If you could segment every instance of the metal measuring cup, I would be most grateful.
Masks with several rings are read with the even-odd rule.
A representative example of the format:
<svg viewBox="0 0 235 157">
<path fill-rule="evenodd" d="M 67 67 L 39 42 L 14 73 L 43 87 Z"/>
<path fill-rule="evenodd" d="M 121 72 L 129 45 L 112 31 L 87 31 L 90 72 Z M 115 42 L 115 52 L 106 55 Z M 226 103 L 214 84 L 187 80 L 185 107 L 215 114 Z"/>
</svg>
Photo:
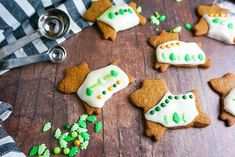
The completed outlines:
<svg viewBox="0 0 235 157">
<path fill-rule="evenodd" d="M 41 54 L 31 56 L 27 57 L 18 58 L 14 59 L 11 59 L 0 61 L 0 71 L 2 70 L 6 70 L 19 67 L 26 65 L 40 62 L 45 61 L 51 61 L 53 63 L 59 63 L 66 59 L 67 54 L 66 50 L 61 46 L 55 46 L 46 52 Z"/>
<path fill-rule="evenodd" d="M 38 21 L 38 30 L 34 33 L 25 37 L 21 38 L 15 42 L 4 47 L 0 49 L 0 60 L 5 57 L 11 54 L 15 51 L 29 43 L 43 36 L 50 39 L 57 39 L 62 37 L 69 32 L 70 28 L 70 19 L 68 15 L 63 11 L 58 9 L 50 9 L 45 12 L 45 13 L 41 15 Z"/>
</svg>

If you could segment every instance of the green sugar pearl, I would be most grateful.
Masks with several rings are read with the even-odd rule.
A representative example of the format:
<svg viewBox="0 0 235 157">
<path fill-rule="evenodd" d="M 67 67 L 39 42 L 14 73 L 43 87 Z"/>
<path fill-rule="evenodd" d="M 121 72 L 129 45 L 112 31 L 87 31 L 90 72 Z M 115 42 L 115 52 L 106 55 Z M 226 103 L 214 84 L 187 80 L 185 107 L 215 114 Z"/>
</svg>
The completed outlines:
<svg viewBox="0 0 235 157">
<path fill-rule="evenodd" d="M 54 151 L 54 154 L 60 154 L 61 150 L 60 147 L 55 147 L 53 151 Z"/>
<path fill-rule="evenodd" d="M 69 154 L 70 153 L 70 149 L 69 148 L 65 148 L 63 151 L 65 155 Z"/>
<path fill-rule="evenodd" d="M 190 61 L 190 57 L 189 54 L 186 54 L 184 59 L 185 59 L 186 62 L 189 62 Z"/>
<path fill-rule="evenodd" d="M 189 95 L 189 98 L 192 99 L 193 97 L 193 95 Z"/>
<path fill-rule="evenodd" d="M 214 18 L 216 19 L 213 19 L 213 23 L 219 23 L 219 19 L 218 18 Z"/>
<path fill-rule="evenodd" d="M 186 30 L 192 30 L 192 25 L 188 23 L 185 23 L 184 26 Z"/>
<path fill-rule="evenodd" d="M 171 53 L 169 57 L 170 60 L 172 61 L 176 60 L 176 57 L 174 53 Z"/>
<path fill-rule="evenodd" d="M 183 99 L 187 99 L 187 96 L 185 95 L 182 96 Z"/>
<path fill-rule="evenodd" d="M 158 105 L 155 109 L 156 111 L 160 111 L 161 109 Z"/>
<path fill-rule="evenodd" d="M 168 96 L 169 99 L 173 99 L 173 96 L 169 95 L 171 96 Z"/>
<path fill-rule="evenodd" d="M 180 98 L 177 96 L 173 97 L 177 100 Z"/>
<path fill-rule="evenodd" d="M 204 60 L 204 56 L 201 54 L 198 55 L 199 60 L 203 61 Z"/>
<path fill-rule="evenodd" d="M 156 112 L 153 110 L 151 111 L 150 112 L 151 116 L 152 115 Z"/>
<path fill-rule="evenodd" d="M 168 104 L 169 102 L 168 98 L 167 100 L 166 98 L 165 103 Z"/>
<path fill-rule="evenodd" d="M 166 107 L 166 104 L 165 103 L 161 103 L 161 107 Z"/>
</svg>

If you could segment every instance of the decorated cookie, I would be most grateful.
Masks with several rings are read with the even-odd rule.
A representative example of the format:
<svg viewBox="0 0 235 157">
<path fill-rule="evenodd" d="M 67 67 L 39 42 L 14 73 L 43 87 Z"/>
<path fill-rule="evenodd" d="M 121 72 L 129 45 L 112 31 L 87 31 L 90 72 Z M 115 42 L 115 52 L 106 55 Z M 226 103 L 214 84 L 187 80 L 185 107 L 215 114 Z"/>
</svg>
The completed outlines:
<svg viewBox="0 0 235 157">
<path fill-rule="evenodd" d="M 169 33 L 165 31 L 164 31 L 159 35 L 150 37 L 148 41 L 151 46 L 155 48 L 156 48 L 156 61 L 155 68 L 162 72 L 166 71 L 170 65 L 176 66 L 191 67 L 198 67 L 207 68 L 211 66 L 211 60 L 207 58 L 205 54 L 198 44 L 193 42 L 189 43 L 183 42 L 184 41 L 179 41 L 178 34 L 179 33 Z"/>
<path fill-rule="evenodd" d="M 92 2 L 90 7 L 87 11 L 84 16 L 85 19 L 89 21 L 94 22 L 96 21 L 99 27 L 102 32 L 105 39 L 115 40 L 118 31 L 121 31 L 129 29 L 139 24 L 141 24 L 142 25 L 146 23 L 146 18 L 141 15 L 140 14 L 137 10 L 136 8 L 136 4 L 133 2 L 128 3 L 130 4 L 122 3 L 124 4 L 115 5 L 110 2 L 110 0 L 96 0 Z"/>
<path fill-rule="evenodd" d="M 74 67 L 66 69 L 65 78 L 60 82 L 59 86 L 59 90 L 64 93 L 76 93 L 79 97 L 84 103 L 86 110 L 88 114 L 99 114 L 106 101 L 112 97 L 112 95 L 127 87 L 129 84 L 134 82 L 134 78 L 132 76 L 128 75 L 113 62 L 111 64 L 105 67 L 92 71 L 91 71 L 86 63 L 82 63 Z"/>
<path fill-rule="evenodd" d="M 223 77 L 210 80 L 209 83 L 213 90 L 220 94 L 221 98 L 220 100 L 221 106 L 221 110 L 220 119 L 226 121 L 226 123 L 228 126 L 232 126 L 235 122 L 235 74 L 229 73 L 228 73 L 223 76 Z"/>
<path fill-rule="evenodd" d="M 201 18 L 198 23 L 193 27 L 194 33 L 197 36 L 201 36 L 206 35 L 211 38 L 221 41 L 228 44 L 235 44 L 235 17 L 229 16 L 228 14 L 228 10 L 226 9 L 224 9 L 219 6 L 215 4 L 214 4 L 210 6 L 206 6 L 202 5 L 197 8 L 198 15 L 202 17 Z"/>
<path fill-rule="evenodd" d="M 133 92 L 130 96 L 131 101 L 134 105 L 143 109 L 146 122 L 146 126 L 145 133 L 147 137 L 153 137 L 156 141 L 160 139 L 163 135 L 166 129 L 174 129 L 194 127 L 202 128 L 208 126 L 211 122 L 210 118 L 202 111 L 201 104 L 199 99 L 199 95 L 197 90 L 193 90 L 190 92 L 183 94 L 175 95 L 170 92 L 163 79 L 159 79 L 157 80 L 144 80 L 142 84 L 141 88 Z"/>
</svg>

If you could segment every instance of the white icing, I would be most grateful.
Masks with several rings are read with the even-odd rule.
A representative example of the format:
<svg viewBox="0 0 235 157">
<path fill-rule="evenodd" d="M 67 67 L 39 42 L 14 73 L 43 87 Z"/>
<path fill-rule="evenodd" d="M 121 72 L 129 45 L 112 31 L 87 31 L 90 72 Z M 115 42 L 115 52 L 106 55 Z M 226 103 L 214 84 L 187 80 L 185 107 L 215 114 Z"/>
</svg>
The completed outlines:
<svg viewBox="0 0 235 157">
<path fill-rule="evenodd" d="M 79 89 L 78 88 L 77 94 L 81 99 L 89 105 L 96 108 L 100 108 L 104 106 L 105 102 L 110 98 L 111 98 L 114 93 L 116 93 L 121 90 L 128 86 L 129 82 L 129 79 L 126 73 L 118 67 L 114 65 L 109 65 L 109 66 L 90 72 L 87 76 L 85 80 Z M 98 82 L 99 79 L 102 85 L 99 85 L 94 88 L 91 89 L 93 89 L 93 93 L 90 96 L 86 94 L 87 88 L 90 87 Z M 110 74 L 112 70 L 118 72 L 118 76 L 114 77 L 115 76 L 111 76 L 107 79 L 103 79 L 106 77 L 104 76 L 110 75 Z M 102 98 L 100 99 L 96 98 L 99 94 Z M 112 89 L 110 92 L 108 89 L 111 85 Z M 106 95 L 102 94 L 103 91 L 106 91 Z M 121 81 L 120 82 L 120 84 L 117 84 L 117 80 Z M 113 87 L 113 84 L 116 84 L 116 86 L 117 87 Z"/>
<path fill-rule="evenodd" d="M 205 62 L 206 57 L 205 54 L 199 46 L 195 43 L 187 43 L 180 41 L 169 41 L 158 46 L 156 50 L 156 54 L 157 60 L 159 63 L 166 63 L 174 65 L 186 65 L 184 64 L 197 65 L 204 64 Z M 175 58 L 175 60 L 172 60 L 170 59 L 172 54 L 174 54 Z M 186 59 L 185 60 L 186 56 L 187 55 L 189 59 L 187 62 Z M 199 55 L 200 53 L 201 58 L 200 60 Z"/>
<path fill-rule="evenodd" d="M 230 17 L 213 17 L 206 15 L 202 16 L 204 17 L 209 25 L 209 29 L 208 36 L 214 39 L 216 39 L 220 41 L 222 41 L 228 44 L 234 44 L 235 32 L 235 18 Z M 231 29 L 228 28 L 228 25 L 231 24 L 233 25 L 233 28 Z M 218 19 L 219 22 L 217 23 L 213 22 L 214 19 Z"/>
<path fill-rule="evenodd" d="M 224 107 L 225 111 L 226 111 L 233 115 L 234 117 L 235 115 L 235 88 L 233 88 L 225 98 L 224 101 Z"/>
<path fill-rule="evenodd" d="M 136 14 L 134 10 L 128 5 L 125 2 L 124 4 L 116 5 L 114 5 L 103 13 L 98 19 L 100 21 L 105 23 L 113 28 L 116 32 L 128 29 L 133 27 L 139 24 L 139 18 Z M 130 14 L 127 10 L 122 16 L 119 12 L 120 9 L 125 10 L 123 9 L 129 10 L 127 9 L 131 10 L 131 12 Z M 114 18 L 113 19 L 109 18 L 109 14 L 112 13 L 114 14 Z M 118 15 L 115 15 L 116 12 L 118 12 Z"/>
<path fill-rule="evenodd" d="M 145 113 L 145 118 L 150 121 L 159 123 L 166 127 L 186 126 L 186 125 L 191 123 L 199 113 L 196 107 L 195 101 L 195 97 L 193 93 L 192 92 L 186 93 L 188 94 L 173 95 L 169 92 L 166 92 L 165 94 L 159 103 L 155 106 Z M 177 123 L 173 120 L 173 116 L 175 112 L 176 113 L 179 115 L 180 119 L 181 120 Z M 160 107 L 160 111 L 156 111 L 156 106 Z M 165 107 L 161 107 L 161 104 L 164 103 L 167 105 Z M 186 99 L 182 99 L 183 95 L 187 96 L 186 97 Z M 168 100 L 169 100 L 169 103 L 165 103 L 166 98 Z M 154 114 L 149 113 L 154 110 Z M 172 99 L 169 99 L 169 95 L 170 96 L 172 96 Z M 178 99 L 175 99 L 175 96 L 178 96 Z M 191 94 L 191 98 L 189 97 Z"/>
</svg>

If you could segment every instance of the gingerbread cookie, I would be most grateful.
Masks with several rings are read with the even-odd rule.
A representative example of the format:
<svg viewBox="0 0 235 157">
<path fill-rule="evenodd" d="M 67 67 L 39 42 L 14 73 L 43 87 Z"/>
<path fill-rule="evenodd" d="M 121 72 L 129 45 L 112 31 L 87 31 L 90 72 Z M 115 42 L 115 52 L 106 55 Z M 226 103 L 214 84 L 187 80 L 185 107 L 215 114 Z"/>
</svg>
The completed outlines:
<svg viewBox="0 0 235 157">
<path fill-rule="evenodd" d="M 129 29 L 139 24 L 143 25 L 144 24 L 146 23 L 146 18 L 139 13 L 136 8 L 136 3 L 132 2 L 128 4 L 124 3 L 123 4 L 115 5 L 110 2 L 110 0 L 97 0 L 92 2 L 90 7 L 87 11 L 84 16 L 84 18 L 88 21 L 94 22 L 96 21 L 105 39 L 115 40 L 118 31 L 121 31 Z"/>
<path fill-rule="evenodd" d="M 111 64 L 105 67 L 92 71 L 91 71 L 86 63 L 82 63 L 74 67 L 66 69 L 65 78 L 60 82 L 59 86 L 59 90 L 64 93 L 76 93 L 79 97 L 85 104 L 86 111 L 89 115 L 94 113 L 99 114 L 106 101 L 112 97 L 112 95 L 127 87 L 129 84 L 134 82 L 134 78 L 132 76 L 128 75 L 122 70 L 117 66 L 115 62 L 112 62 Z"/>
<path fill-rule="evenodd" d="M 221 106 L 221 110 L 220 119 L 226 121 L 226 123 L 228 126 L 232 126 L 235 122 L 235 74 L 229 73 L 228 73 L 223 76 L 223 77 L 210 80 L 209 83 L 212 89 L 218 93 L 219 93 L 221 97 L 220 102 Z"/>
<path fill-rule="evenodd" d="M 211 60 L 207 58 L 205 54 L 198 44 L 193 42 L 192 43 L 188 43 L 180 41 L 179 40 L 178 33 L 169 33 L 165 31 L 164 31 L 159 35 L 150 37 L 148 40 L 149 44 L 153 47 L 156 48 L 156 60 L 155 68 L 162 72 L 166 71 L 170 65 L 176 66 L 191 67 L 198 67 L 207 68 L 211 66 Z"/>
<path fill-rule="evenodd" d="M 211 38 L 221 41 L 228 44 L 235 44 L 235 17 L 232 17 L 228 15 L 228 10 L 222 8 L 216 4 L 214 4 L 210 6 L 206 6 L 202 5 L 197 8 L 198 15 L 202 17 L 201 18 L 197 24 L 193 27 L 194 34 L 197 36 L 201 36 L 206 35 Z"/>
<path fill-rule="evenodd" d="M 138 107 L 143 108 L 146 122 L 146 126 L 145 133 L 147 137 L 153 137 L 156 141 L 160 139 L 163 135 L 166 129 L 174 129 L 194 127 L 201 128 L 208 126 L 211 122 L 210 118 L 202 111 L 201 104 L 199 98 L 199 94 L 197 90 L 193 90 L 190 92 L 184 94 L 176 95 L 172 94 L 169 90 L 163 79 L 158 79 L 156 80 L 144 80 L 142 84 L 141 88 L 133 92 L 130 96 L 130 98 L 133 104 Z"/>
</svg>

